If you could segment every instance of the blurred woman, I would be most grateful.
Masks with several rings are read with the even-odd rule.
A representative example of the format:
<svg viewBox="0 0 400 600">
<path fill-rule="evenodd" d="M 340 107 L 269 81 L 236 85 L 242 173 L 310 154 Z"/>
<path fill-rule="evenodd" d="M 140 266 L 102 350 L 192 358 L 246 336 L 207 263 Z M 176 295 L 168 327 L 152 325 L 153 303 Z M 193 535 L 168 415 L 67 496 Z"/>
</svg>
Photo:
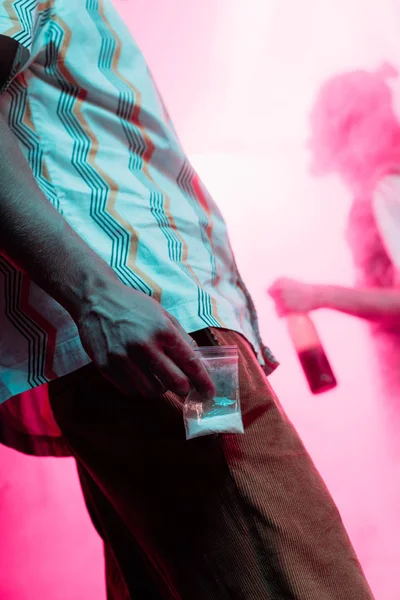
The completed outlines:
<svg viewBox="0 0 400 600">
<path fill-rule="evenodd" d="M 384 384 L 391 389 L 400 387 L 400 124 L 394 112 L 391 91 L 386 79 L 398 75 L 390 65 L 384 65 L 376 74 L 360 70 L 333 77 L 322 86 L 311 115 L 311 134 L 312 172 L 316 175 L 337 173 L 351 192 L 353 199 L 348 219 L 347 240 L 351 250 L 357 275 L 354 288 L 332 285 L 310 284 L 284 278 L 278 279 L 268 290 L 281 316 L 291 312 L 306 313 L 321 308 L 328 308 L 368 320 L 371 324 L 381 367 L 384 371 Z"/>
</svg>

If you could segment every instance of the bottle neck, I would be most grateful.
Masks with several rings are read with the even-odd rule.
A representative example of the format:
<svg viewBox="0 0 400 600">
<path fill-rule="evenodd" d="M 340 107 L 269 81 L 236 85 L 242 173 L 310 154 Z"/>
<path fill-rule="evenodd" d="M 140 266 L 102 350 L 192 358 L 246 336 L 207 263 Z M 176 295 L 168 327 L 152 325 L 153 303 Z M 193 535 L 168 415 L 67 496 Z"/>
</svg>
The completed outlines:
<svg viewBox="0 0 400 600">
<path fill-rule="evenodd" d="M 304 313 L 293 313 L 286 316 L 288 331 L 290 336 L 297 351 L 298 352 L 321 346 L 321 342 L 314 324 L 309 315 Z"/>
</svg>

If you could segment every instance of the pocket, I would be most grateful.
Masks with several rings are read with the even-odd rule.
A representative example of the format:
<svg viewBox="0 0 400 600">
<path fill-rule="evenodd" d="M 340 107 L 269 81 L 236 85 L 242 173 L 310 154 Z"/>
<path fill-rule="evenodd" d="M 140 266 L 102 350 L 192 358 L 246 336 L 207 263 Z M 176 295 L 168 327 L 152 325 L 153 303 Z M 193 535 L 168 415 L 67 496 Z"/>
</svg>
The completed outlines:
<svg viewBox="0 0 400 600">
<path fill-rule="evenodd" d="M 219 346 L 223 345 L 218 338 L 215 332 L 210 328 L 205 328 L 192 333 L 191 332 L 191 337 L 195 340 L 198 346 Z"/>
</svg>

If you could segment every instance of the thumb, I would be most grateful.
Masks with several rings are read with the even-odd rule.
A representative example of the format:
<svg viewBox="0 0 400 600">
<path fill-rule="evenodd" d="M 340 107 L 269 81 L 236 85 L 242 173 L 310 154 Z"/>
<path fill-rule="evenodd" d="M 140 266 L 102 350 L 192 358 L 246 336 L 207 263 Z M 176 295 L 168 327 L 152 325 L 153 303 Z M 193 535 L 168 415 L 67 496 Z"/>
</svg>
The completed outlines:
<svg viewBox="0 0 400 600">
<path fill-rule="evenodd" d="M 276 283 L 273 284 L 273 285 L 266 289 L 267 294 L 273 299 L 275 300 L 278 296 L 280 292 L 280 288 L 278 284 Z"/>
</svg>

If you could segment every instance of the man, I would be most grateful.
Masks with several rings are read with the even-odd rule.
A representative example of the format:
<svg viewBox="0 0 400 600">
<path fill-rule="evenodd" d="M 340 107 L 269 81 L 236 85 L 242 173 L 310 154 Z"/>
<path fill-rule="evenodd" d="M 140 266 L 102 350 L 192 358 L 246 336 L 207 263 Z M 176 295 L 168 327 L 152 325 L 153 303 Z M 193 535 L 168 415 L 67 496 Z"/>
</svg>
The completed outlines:
<svg viewBox="0 0 400 600">
<path fill-rule="evenodd" d="M 93 523 L 105 542 L 108 596 L 115 599 L 271 599 L 366 600 L 372 597 L 335 507 L 302 444 L 283 413 L 265 377 L 278 364 L 260 340 L 254 307 L 236 268 L 222 216 L 185 157 L 142 56 L 108 0 L 2 1 L 0 19 L 3 84 L 0 131 L 0 223 L 2 288 L 0 389 L 3 406 L 12 405 L 12 396 L 48 382 L 50 404 L 25 419 L 26 396 L 3 416 L 7 424 L 26 422 L 31 452 L 70 453 L 76 458 L 84 494 Z M 239 353 L 240 390 L 246 435 L 209 436 L 186 442 L 180 401 L 192 384 L 205 395 L 213 395 L 213 385 L 192 347 L 198 345 L 237 345 Z M 8 443 L 15 437 L 3 426 Z"/>
</svg>

